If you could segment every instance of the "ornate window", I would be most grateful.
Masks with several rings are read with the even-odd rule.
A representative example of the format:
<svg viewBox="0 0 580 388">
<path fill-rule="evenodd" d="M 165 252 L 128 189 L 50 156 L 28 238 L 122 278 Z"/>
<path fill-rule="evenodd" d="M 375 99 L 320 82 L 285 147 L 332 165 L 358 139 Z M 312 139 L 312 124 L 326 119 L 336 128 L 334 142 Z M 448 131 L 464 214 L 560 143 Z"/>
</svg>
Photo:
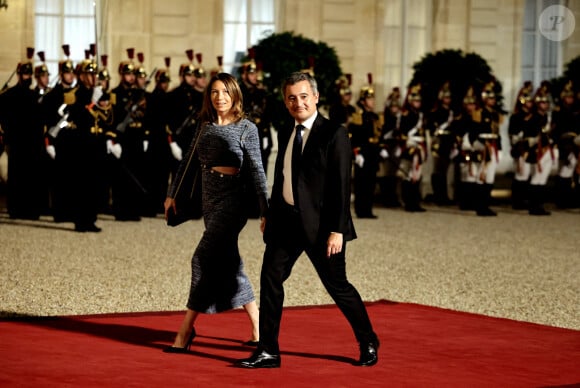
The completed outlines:
<svg viewBox="0 0 580 388">
<path fill-rule="evenodd" d="M 553 0 L 526 0 L 525 3 L 523 32 L 522 37 L 521 70 L 522 82 L 529 80 L 532 81 L 535 88 L 539 86 L 543 80 L 549 80 L 562 74 L 562 46 L 561 42 L 550 40 L 543 36 L 539 31 L 539 20 L 543 10 L 552 5 L 562 5 L 563 1 Z"/>
<path fill-rule="evenodd" d="M 75 63 L 85 58 L 85 50 L 89 50 L 90 44 L 96 43 L 96 35 L 95 12 L 97 0 L 35 0 L 35 52 L 44 51 L 47 65 L 52 79 L 56 80 L 58 73 L 58 61 L 64 59 L 62 44 L 70 45 L 71 59 Z"/>
<path fill-rule="evenodd" d="M 238 68 L 242 57 L 247 54 L 247 49 L 259 42 L 259 40 L 275 32 L 275 22 L 276 6 L 274 0 L 224 0 L 224 49 L 223 66 L 226 71 L 236 74 L 234 69 Z"/>
</svg>

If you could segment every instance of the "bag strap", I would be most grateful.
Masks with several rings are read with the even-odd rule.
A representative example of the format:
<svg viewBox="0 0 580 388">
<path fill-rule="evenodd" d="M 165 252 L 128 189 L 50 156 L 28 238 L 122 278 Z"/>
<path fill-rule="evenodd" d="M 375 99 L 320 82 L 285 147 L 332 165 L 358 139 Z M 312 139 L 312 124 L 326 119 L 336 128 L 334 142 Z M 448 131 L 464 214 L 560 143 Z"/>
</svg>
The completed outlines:
<svg viewBox="0 0 580 388">
<path fill-rule="evenodd" d="M 188 158 L 187 163 L 183 172 L 181 175 L 180 180 L 177 187 L 175 191 L 174 198 L 178 195 L 177 194 L 181 188 L 183 181 L 185 177 L 186 173 L 190 166 L 196 149 L 203 130 L 203 127 L 200 122 L 198 125 L 198 129 L 195 141 Z M 194 184 L 195 186 L 195 182 L 197 179 L 194 180 Z"/>
</svg>

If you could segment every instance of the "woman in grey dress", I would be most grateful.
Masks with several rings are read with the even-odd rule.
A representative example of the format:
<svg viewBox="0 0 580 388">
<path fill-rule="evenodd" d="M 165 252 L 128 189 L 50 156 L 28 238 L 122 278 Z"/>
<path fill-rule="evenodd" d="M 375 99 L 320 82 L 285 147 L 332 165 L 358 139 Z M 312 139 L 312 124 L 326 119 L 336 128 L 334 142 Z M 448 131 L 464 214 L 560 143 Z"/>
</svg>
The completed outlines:
<svg viewBox="0 0 580 388">
<path fill-rule="evenodd" d="M 238 236 L 247 221 L 247 207 L 244 203 L 244 186 L 257 192 L 262 217 L 260 227 L 262 233 L 268 204 L 266 178 L 262 164 L 257 127 L 244 117 L 241 90 L 235 78 L 231 74 L 220 73 L 212 77 L 205 92 L 202 110 L 200 114 L 199 139 L 195 152 L 199 160 L 202 180 L 202 203 L 205 231 L 193 255 L 191 285 L 185 316 L 172 346 L 165 348 L 166 353 L 187 353 L 195 335 L 194 322 L 200 313 L 216 313 L 243 306 L 249 317 L 252 327 L 252 338 L 245 344 L 256 345 L 259 338 L 258 321 L 258 310 L 252 287 L 244 270 L 238 247 Z M 166 218 L 169 208 L 175 210 L 175 184 L 170 189 L 165 204 Z M 183 162 L 174 181 L 179 181 L 185 167 Z"/>
</svg>

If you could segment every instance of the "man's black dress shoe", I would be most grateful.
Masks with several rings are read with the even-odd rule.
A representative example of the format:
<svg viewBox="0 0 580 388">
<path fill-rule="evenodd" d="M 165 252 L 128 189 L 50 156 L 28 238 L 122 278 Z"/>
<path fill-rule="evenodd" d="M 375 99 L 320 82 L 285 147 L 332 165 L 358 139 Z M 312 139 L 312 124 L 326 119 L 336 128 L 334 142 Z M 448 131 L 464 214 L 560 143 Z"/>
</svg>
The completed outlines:
<svg viewBox="0 0 580 388">
<path fill-rule="evenodd" d="M 371 366 L 375 365 L 378 361 L 378 352 L 379 342 L 378 340 L 374 342 L 362 343 L 360 345 L 360 359 L 353 365 L 360 366 Z"/>
<path fill-rule="evenodd" d="M 279 368 L 281 364 L 281 360 L 279 354 L 271 354 L 263 350 L 256 350 L 250 358 L 240 360 L 237 362 L 237 366 L 245 368 Z"/>
</svg>

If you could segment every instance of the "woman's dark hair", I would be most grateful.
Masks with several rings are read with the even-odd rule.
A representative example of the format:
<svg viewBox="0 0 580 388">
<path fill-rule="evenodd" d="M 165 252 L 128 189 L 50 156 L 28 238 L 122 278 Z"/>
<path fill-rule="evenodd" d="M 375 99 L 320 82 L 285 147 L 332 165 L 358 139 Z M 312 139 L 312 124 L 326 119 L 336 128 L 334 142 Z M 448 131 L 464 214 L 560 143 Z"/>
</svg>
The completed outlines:
<svg viewBox="0 0 580 388">
<path fill-rule="evenodd" d="M 203 101 L 202 109 L 200 115 L 200 119 L 202 123 L 209 122 L 213 122 L 217 121 L 217 113 L 213 106 L 211 96 L 211 91 L 214 84 L 217 80 L 223 82 L 232 100 L 232 112 L 234 116 L 234 121 L 236 122 L 244 118 L 245 116 L 243 109 L 243 95 L 235 77 L 227 73 L 218 73 L 211 78 L 205 91 Z"/>
</svg>

